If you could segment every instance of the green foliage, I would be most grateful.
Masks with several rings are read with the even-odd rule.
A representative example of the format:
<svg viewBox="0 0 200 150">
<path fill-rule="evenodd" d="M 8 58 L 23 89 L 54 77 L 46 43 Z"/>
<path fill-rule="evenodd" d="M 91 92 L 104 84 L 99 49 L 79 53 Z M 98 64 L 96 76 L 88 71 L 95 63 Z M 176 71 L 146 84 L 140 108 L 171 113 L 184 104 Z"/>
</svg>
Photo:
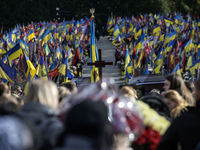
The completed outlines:
<svg viewBox="0 0 200 150">
<path fill-rule="evenodd" d="M 5 29 L 13 28 L 16 24 L 20 23 L 25 25 L 31 22 L 46 21 L 57 19 L 60 17 L 61 20 L 65 18 L 65 20 L 71 20 L 73 17 L 75 20 L 80 19 L 85 17 L 85 16 L 89 18 L 91 16 L 90 12 L 90 8 L 95 8 L 96 10 L 95 17 L 96 23 L 100 29 L 102 26 L 106 26 L 107 18 L 113 14 L 113 16 L 120 16 L 124 17 L 125 16 L 129 17 L 133 15 L 135 16 L 140 14 L 151 13 L 160 13 L 173 12 L 178 11 L 184 14 L 190 13 L 191 15 L 196 14 L 200 11 L 200 0 L 141 0 L 128 0 L 130 1 L 120 0 L 8 0 L 1 0 L 0 3 L 1 8 L 0 11 L 0 26 L 3 25 Z M 59 16 L 57 16 L 56 6 L 61 9 L 58 12 Z"/>
</svg>

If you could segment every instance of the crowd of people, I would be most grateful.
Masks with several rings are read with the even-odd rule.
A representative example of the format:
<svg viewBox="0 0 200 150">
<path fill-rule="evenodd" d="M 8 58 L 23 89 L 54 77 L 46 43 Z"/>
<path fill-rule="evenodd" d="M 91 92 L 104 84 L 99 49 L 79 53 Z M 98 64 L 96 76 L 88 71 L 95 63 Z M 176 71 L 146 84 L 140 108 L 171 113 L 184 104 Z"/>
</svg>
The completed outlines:
<svg viewBox="0 0 200 150">
<path fill-rule="evenodd" d="M 127 150 L 132 149 L 137 150 L 141 149 L 158 150 L 180 149 L 184 150 L 199 149 L 200 135 L 199 120 L 200 110 L 199 106 L 200 92 L 200 80 L 196 80 L 194 83 L 190 83 L 190 86 L 186 86 L 185 81 L 176 73 L 167 76 L 162 92 L 157 89 L 153 89 L 148 95 L 140 95 L 136 86 L 125 85 L 119 88 L 117 86 L 105 81 L 100 82 L 96 82 L 78 90 L 74 82 L 63 83 L 58 86 L 51 81 L 46 81 L 39 79 L 32 82 L 29 87 L 27 96 L 20 96 L 20 91 L 19 86 L 11 89 L 4 83 L 0 83 L 0 118 L 1 122 L 0 127 L 0 149 L 5 150 L 65 150 L 87 149 L 96 150 Z M 193 86 L 192 91 L 188 90 Z"/>
<path fill-rule="evenodd" d="M 192 31 L 198 29 L 193 27 L 194 22 L 190 16 L 185 17 L 186 21 L 178 15 L 169 14 L 168 16 L 150 15 L 141 16 L 130 20 L 121 19 L 117 20 L 121 25 L 120 29 L 115 40 L 115 44 L 118 48 L 115 53 L 116 60 L 115 64 L 116 66 L 118 61 L 124 61 L 125 71 L 134 76 L 147 73 L 145 68 L 150 63 L 152 67 L 159 66 L 161 67 L 153 72 L 163 72 L 163 65 L 167 71 L 163 91 L 153 88 L 149 94 L 143 95 L 136 85 L 123 85 L 119 87 L 107 81 L 97 82 L 78 89 L 75 83 L 71 82 L 63 78 L 69 78 L 68 73 L 73 70 L 68 71 L 67 65 L 75 64 L 77 59 L 83 59 L 76 54 L 80 52 L 81 56 L 84 56 L 82 49 L 85 46 L 80 39 L 87 39 L 83 42 L 89 43 L 88 35 L 88 31 L 90 27 L 89 20 L 83 21 L 82 26 L 79 22 L 68 24 L 64 23 L 50 23 L 43 25 L 39 24 L 32 24 L 24 30 L 25 36 L 20 33 L 21 29 L 14 29 L 14 33 L 5 34 L 2 42 L 3 46 L 6 51 L 3 55 L 8 54 L 12 46 L 16 48 L 19 44 L 22 48 L 23 39 L 34 44 L 34 49 L 28 51 L 29 58 L 34 64 L 38 71 L 32 67 L 32 71 L 29 63 L 29 71 L 25 70 L 27 78 L 30 70 L 31 79 L 36 74 L 41 79 L 34 78 L 30 84 L 26 94 L 19 85 L 12 85 L 12 89 L 7 82 L 0 84 L 0 150 L 76 150 L 80 149 L 87 150 L 128 150 L 132 149 L 137 150 L 145 149 L 150 150 L 178 149 L 187 150 L 200 150 L 200 123 L 199 119 L 200 113 L 200 80 L 190 81 L 184 81 L 181 75 L 172 70 L 179 62 L 183 71 L 186 63 L 174 57 L 171 59 L 171 55 L 173 51 L 182 56 L 182 60 L 187 59 L 186 55 L 190 52 L 195 54 L 195 60 L 198 60 L 199 53 L 192 48 L 185 50 L 185 44 L 192 39 L 194 44 L 199 37 Z M 50 74 L 53 69 L 62 74 L 63 80 L 56 84 L 47 77 L 44 71 L 46 67 Z M 22 41 L 17 41 L 13 45 L 12 36 L 13 34 L 20 37 Z M 165 42 L 164 34 L 168 38 L 170 33 L 175 33 L 174 38 Z M 23 54 L 23 65 L 26 60 L 26 46 L 24 43 Z M 110 21 L 107 30 L 114 28 L 113 24 L 113 20 Z M 129 65 L 128 57 L 131 54 L 129 61 L 133 60 L 133 65 Z M 32 38 L 32 28 L 37 35 Z M 100 39 L 98 31 L 96 35 L 97 41 Z M 176 20 L 185 21 L 184 23 L 176 22 Z M 12 61 L 13 68 L 17 62 Z M 18 63 L 18 70 L 21 69 L 20 63 Z M 43 33 L 51 33 L 49 37 Z M 56 58 L 56 62 L 52 62 L 52 58 Z M 167 47 L 174 41 L 172 47 Z M 133 67 L 130 73 L 128 67 Z M 106 31 L 102 28 L 103 36 Z M 116 27 L 113 32 L 116 36 Z M 74 52 L 73 58 L 70 50 Z M 182 39 L 177 38 L 182 34 Z M 42 41 L 46 42 L 41 47 Z M 161 27 L 157 30 L 157 24 Z M 42 29 L 38 32 L 37 27 Z M 50 53 L 47 51 L 50 47 Z M 61 61 L 64 67 L 61 67 Z M 153 44 L 149 44 L 152 40 Z M 152 54 L 150 57 L 150 50 Z M 40 38 L 40 32 L 42 40 Z"/>
</svg>

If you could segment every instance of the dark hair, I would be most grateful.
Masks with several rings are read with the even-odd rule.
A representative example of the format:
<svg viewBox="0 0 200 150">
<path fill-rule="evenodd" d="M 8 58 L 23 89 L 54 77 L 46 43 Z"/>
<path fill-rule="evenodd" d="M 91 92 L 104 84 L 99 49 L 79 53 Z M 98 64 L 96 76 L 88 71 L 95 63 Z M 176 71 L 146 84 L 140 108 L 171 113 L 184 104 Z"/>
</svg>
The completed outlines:
<svg viewBox="0 0 200 150">
<path fill-rule="evenodd" d="M 192 93 L 195 91 L 195 86 L 193 82 L 189 81 L 185 81 L 185 84 L 189 91 Z"/>
<path fill-rule="evenodd" d="M 68 82 L 66 83 L 62 83 L 61 86 L 63 86 L 70 90 L 72 93 L 74 89 L 77 88 L 76 85 L 76 83 L 72 82 Z"/>
<path fill-rule="evenodd" d="M 0 83 L 0 96 L 2 96 L 4 92 L 5 93 L 9 93 L 10 89 L 9 88 L 6 84 L 2 83 Z"/>
<path fill-rule="evenodd" d="M 170 88 L 168 89 L 175 90 L 184 98 L 182 99 L 185 99 L 187 101 L 190 106 L 196 105 L 195 104 L 195 102 L 193 97 L 191 93 L 186 86 L 183 79 L 182 78 L 179 74 L 175 73 L 171 74 L 166 77 L 166 80 L 170 81 Z"/>
<path fill-rule="evenodd" d="M 103 101 L 99 100 L 100 101 L 84 100 L 83 101 L 73 106 L 68 110 L 65 121 L 66 131 L 61 136 L 58 141 L 58 146 L 62 146 L 64 138 L 67 135 L 76 135 L 83 136 L 91 138 L 95 141 L 94 148 L 99 150 L 103 148 L 104 147 L 111 147 L 113 142 L 113 134 L 110 122 L 108 120 L 108 111 L 106 106 Z"/>
<path fill-rule="evenodd" d="M 195 86 L 195 89 L 199 91 L 200 91 L 200 79 L 199 79 L 194 82 Z"/>
</svg>

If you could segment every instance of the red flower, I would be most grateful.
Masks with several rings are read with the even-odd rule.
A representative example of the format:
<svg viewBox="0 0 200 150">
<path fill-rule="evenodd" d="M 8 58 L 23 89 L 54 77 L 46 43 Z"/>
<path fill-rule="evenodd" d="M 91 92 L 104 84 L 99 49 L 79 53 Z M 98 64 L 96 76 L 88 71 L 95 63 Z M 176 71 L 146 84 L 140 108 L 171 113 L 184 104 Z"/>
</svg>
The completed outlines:
<svg viewBox="0 0 200 150">
<path fill-rule="evenodd" d="M 156 150 L 157 147 L 159 143 L 161 138 L 160 134 L 156 131 L 149 127 L 146 127 L 143 133 L 139 138 L 140 139 L 138 139 L 132 144 L 137 145 L 142 145 L 140 146 L 144 145 L 148 145 L 149 149 L 150 150 Z"/>
</svg>

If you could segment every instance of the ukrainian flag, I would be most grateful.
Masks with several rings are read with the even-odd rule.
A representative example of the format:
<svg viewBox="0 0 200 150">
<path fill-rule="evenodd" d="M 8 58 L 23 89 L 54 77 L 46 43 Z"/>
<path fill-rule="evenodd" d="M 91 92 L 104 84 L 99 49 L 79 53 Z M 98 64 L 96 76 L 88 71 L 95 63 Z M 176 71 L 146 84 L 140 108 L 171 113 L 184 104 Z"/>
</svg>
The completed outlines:
<svg viewBox="0 0 200 150">
<path fill-rule="evenodd" d="M 61 53 L 59 47 L 56 49 L 56 58 L 60 59 L 59 58 L 61 57 Z"/>
<path fill-rule="evenodd" d="M 17 70 L 16 70 L 4 63 L 0 60 L 0 78 L 6 79 L 8 82 L 15 83 L 15 81 Z"/>
<path fill-rule="evenodd" d="M 50 40 L 52 36 L 50 30 L 48 28 L 45 33 L 43 35 L 43 39 L 44 43 L 46 43 Z"/>
<path fill-rule="evenodd" d="M 135 48 L 139 50 L 142 49 L 141 38 L 140 38 L 136 41 L 136 45 Z"/>
<path fill-rule="evenodd" d="M 144 52 L 142 50 L 139 58 L 137 62 L 137 67 L 139 67 L 140 69 L 141 65 L 141 61 L 144 55 Z"/>
<path fill-rule="evenodd" d="M 197 59 L 193 65 L 189 67 L 191 68 L 189 69 L 197 69 L 199 62 L 200 64 L 200 59 Z"/>
<path fill-rule="evenodd" d="M 38 38 L 39 36 L 39 40 L 42 40 L 44 32 L 45 32 L 45 27 L 43 27 L 40 31 Z"/>
<path fill-rule="evenodd" d="M 165 20 L 165 23 L 169 23 L 173 25 L 173 23 L 174 23 L 171 19 L 167 18 L 163 20 Z"/>
<path fill-rule="evenodd" d="M 127 68 L 128 73 L 130 73 L 131 75 L 133 67 L 132 66 L 131 59 L 129 54 L 129 50 L 127 48 L 126 53 L 125 66 L 126 70 Z"/>
<path fill-rule="evenodd" d="M 0 54 L 2 55 L 6 53 L 7 51 L 1 47 L 0 48 Z"/>
<path fill-rule="evenodd" d="M 30 41 L 35 37 L 34 30 L 32 28 L 29 32 L 28 39 L 28 41 Z"/>
<path fill-rule="evenodd" d="M 181 68 L 178 62 L 177 64 L 173 71 L 172 72 L 172 73 L 176 73 L 180 75 L 181 76 L 182 76 L 181 73 Z"/>
<path fill-rule="evenodd" d="M 189 52 L 193 47 L 194 49 L 194 42 L 193 44 L 192 39 L 190 39 L 185 46 L 185 51 L 186 53 Z"/>
<path fill-rule="evenodd" d="M 176 30 L 173 32 L 172 32 L 165 38 L 164 45 L 168 44 L 169 42 L 175 40 L 176 34 Z"/>
<path fill-rule="evenodd" d="M 29 48 L 27 44 L 22 40 L 20 40 L 20 47 L 25 50 L 26 51 L 24 51 L 27 56 L 28 54 Z"/>
<path fill-rule="evenodd" d="M 159 36 L 161 31 L 161 29 L 159 25 L 156 25 L 154 28 L 153 32 L 153 36 L 155 33 L 155 36 Z"/>
<path fill-rule="evenodd" d="M 71 74 L 70 70 L 67 69 L 67 74 L 65 78 L 65 83 L 71 81 L 69 80 L 67 79 L 69 78 L 73 78 L 75 77 Z"/>
<path fill-rule="evenodd" d="M 40 29 L 40 25 L 39 24 L 35 27 L 35 31 L 39 31 Z"/>
<path fill-rule="evenodd" d="M 68 56 L 64 61 L 62 65 L 61 65 L 59 69 L 59 73 L 61 73 L 64 77 L 66 75 L 66 71 L 68 64 L 67 65 L 68 61 Z"/>
<path fill-rule="evenodd" d="M 120 33 L 117 23 L 114 28 L 113 33 L 114 37 L 118 37 Z"/>
<path fill-rule="evenodd" d="M 9 50 L 6 54 L 7 55 L 8 55 L 10 61 L 11 61 L 19 57 L 19 56 L 23 54 L 23 52 L 19 44 L 16 45 L 16 46 Z"/>
<path fill-rule="evenodd" d="M 154 66 L 154 70 L 153 68 L 155 74 L 159 74 L 160 73 L 160 69 L 162 65 L 158 65 Z"/>
<path fill-rule="evenodd" d="M 132 77 L 130 75 L 127 70 L 129 69 L 126 68 L 125 81 L 126 84 L 130 81 Z"/>
<path fill-rule="evenodd" d="M 141 27 L 137 26 L 136 25 L 136 29 L 135 33 L 136 31 L 135 36 L 136 41 L 140 35 L 141 37 L 142 31 Z"/>
<path fill-rule="evenodd" d="M 90 49 L 90 62 L 95 63 L 93 62 L 97 61 L 98 55 L 96 48 L 95 41 L 95 32 L 94 25 L 94 21 L 92 18 L 91 23 L 91 30 L 90 35 L 91 33 L 90 42 L 90 46 L 91 44 Z M 91 68 L 91 83 L 95 82 L 99 80 L 99 76 L 97 67 L 94 66 L 94 64 Z"/>
<path fill-rule="evenodd" d="M 157 57 L 154 62 L 154 65 L 162 65 L 163 61 L 163 57 L 161 52 Z"/>
<path fill-rule="evenodd" d="M 43 55 L 42 57 L 41 55 L 37 69 L 36 74 L 37 75 L 42 79 L 44 80 L 48 80 L 48 74 L 44 59 Z"/>
<path fill-rule="evenodd" d="M 23 62 L 26 73 L 26 77 L 28 77 L 30 71 L 30 76 L 31 82 L 34 77 L 36 73 L 36 70 L 32 63 L 26 55 L 25 53 L 23 57 Z"/>
<path fill-rule="evenodd" d="M 173 40 L 173 42 L 172 40 L 166 49 L 166 53 L 170 51 L 175 43 L 175 40 Z"/>
<path fill-rule="evenodd" d="M 190 51 L 190 55 L 187 62 L 186 67 L 186 68 L 190 68 L 188 67 L 192 66 L 193 62 L 193 58 L 194 56 L 192 51 Z"/>
</svg>

